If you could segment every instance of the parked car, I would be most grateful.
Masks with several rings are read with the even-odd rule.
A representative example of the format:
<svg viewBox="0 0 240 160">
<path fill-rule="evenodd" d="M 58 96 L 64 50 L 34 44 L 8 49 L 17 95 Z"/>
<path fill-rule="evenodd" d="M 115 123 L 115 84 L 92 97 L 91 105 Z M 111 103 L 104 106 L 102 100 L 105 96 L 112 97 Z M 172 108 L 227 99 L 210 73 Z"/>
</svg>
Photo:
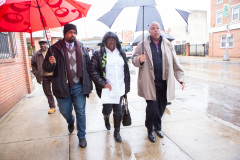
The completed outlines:
<svg viewBox="0 0 240 160">
<path fill-rule="evenodd" d="M 129 43 L 121 43 L 122 50 L 126 53 L 127 61 L 129 58 L 130 60 L 133 55 L 133 48 L 131 44 Z"/>
</svg>

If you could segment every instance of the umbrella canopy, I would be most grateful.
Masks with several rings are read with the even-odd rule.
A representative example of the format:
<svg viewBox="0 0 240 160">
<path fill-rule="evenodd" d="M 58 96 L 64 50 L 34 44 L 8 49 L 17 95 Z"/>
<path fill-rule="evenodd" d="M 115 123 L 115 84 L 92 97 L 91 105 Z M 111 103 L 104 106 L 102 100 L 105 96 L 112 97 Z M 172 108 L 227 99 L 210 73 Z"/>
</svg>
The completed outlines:
<svg viewBox="0 0 240 160">
<path fill-rule="evenodd" d="M 75 20 L 86 16 L 91 5 L 81 2 L 73 0 L 33 0 L 31 1 L 24 2 L 5 4 L 0 7 L 0 32 L 32 32 L 37 31 L 44 30 L 44 26 L 46 29 L 60 27 L 67 23 L 71 22 Z"/>
<path fill-rule="evenodd" d="M 136 26 L 136 31 L 139 31 L 148 30 L 149 26 L 153 21 L 157 21 L 160 25 L 162 30 L 164 30 L 164 27 L 162 23 L 161 17 L 159 13 L 155 7 L 153 6 L 144 6 L 144 14 L 143 11 L 143 7 L 140 7 L 139 9 Z M 107 25 L 110 29 L 111 28 L 116 19 L 123 9 L 124 8 L 120 8 L 116 9 L 112 9 L 108 12 L 106 13 L 97 20 Z M 143 30 L 142 26 L 144 20 L 144 28 Z"/>
<path fill-rule="evenodd" d="M 188 18 L 190 13 L 179 9 L 176 9 L 179 14 L 180 14 L 187 24 L 188 24 Z"/>
<path fill-rule="evenodd" d="M 174 40 L 174 37 L 173 37 L 167 33 L 166 32 L 162 32 L 161 30 L 161 36 L 168 39 L 170 42 Z M 132 46 L 137 46 L 138 43 L 142 41 L 142 35 L 139 36 L 133 41 Z M 144 35 L 144 39 L 145 39 L 151 34 L 147 33 L 145 34 Z"/>
<path fill-rule="evenodd" d="M 154 21 L 157 21 L 160 25 L 162 30 L 164 30 L 164 29 L 160 15 L 155 7 L 156 3 L 155 4 L 155 0 L 147 0 L 149 1 L 143 0 L 118 0 L 115 4 L 111 10 L 98 19 L 98 20 L 106 25 L 110 28 L 111 28 L 114 22 L 120 13 L 125 7 L 129 7 L 140 6 L 136 26 L 136 31 L 142 31 L 142 38 L 144 38 L 144 30 L 148 30 L 148 26 Z M 142 49 L 144 52 L 144 43 L 142 46 L 143 49 Z"/>
<path fill-rule="evenodd" d="M 15 3 L 26 1 L 33 1 L 31 0 L 0 0 L 0 6 L 4 4 Z"/>
<path fill-rule="evenodd" d="M 136 27 L 136 31 L 144 31 L 149 30 L 149 26 L 151 23 L 155 21 L 159 23 L 161 28 L 161 30 L 165 30 L 163 25 L 161 17 L 157 9 L 153 6 L 146 6 L 144 7 L 140 7 L 139 10 L 138 14 Z M 142 26 L 144 23 L 144 27 Z"/>
<path fill-rule="evenodd" d="M 121 9 L 128 7 L 144 6 L 153 5 L 153 6 L 156 5 L 155 0 L 146 0 L 148 1 L 144 0 L 120 0 L 115 3 L 115 4 L 112 8 L 112 9 L 116 9 L 123 8 Z"/>
</svg>

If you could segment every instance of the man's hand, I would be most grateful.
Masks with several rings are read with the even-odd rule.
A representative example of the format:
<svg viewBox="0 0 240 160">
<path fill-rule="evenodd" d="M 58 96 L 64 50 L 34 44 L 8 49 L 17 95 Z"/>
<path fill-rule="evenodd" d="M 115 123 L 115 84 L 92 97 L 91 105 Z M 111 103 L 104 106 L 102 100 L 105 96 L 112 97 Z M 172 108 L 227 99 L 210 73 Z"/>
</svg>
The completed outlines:
<svg viewBox="0 0 240 160">
<path fill-rule="evenodd" d="M 184 90 L 185 83 L 183 81 L 182 84 L 182 90 Z"/>
<path fill-rule="evenodd" d="M 112 89 L 112 88 L 110 84 L 108 83 L 103 87 L 105 88 L 109 88 L 110 92 Z"/>
<path fill-rule="evenodd" d="M 55 62 L 56 64 L 56 60 L 54 56 L 50 56 L 49 58 L 49 62 L 52 66 Z"/>
<path fill-rule="evenodd" d="M 145 62 L 146 58 L 145 54 L 141 54 L 139 57 L 139 62 L 141 63 Z"/>
</svg>

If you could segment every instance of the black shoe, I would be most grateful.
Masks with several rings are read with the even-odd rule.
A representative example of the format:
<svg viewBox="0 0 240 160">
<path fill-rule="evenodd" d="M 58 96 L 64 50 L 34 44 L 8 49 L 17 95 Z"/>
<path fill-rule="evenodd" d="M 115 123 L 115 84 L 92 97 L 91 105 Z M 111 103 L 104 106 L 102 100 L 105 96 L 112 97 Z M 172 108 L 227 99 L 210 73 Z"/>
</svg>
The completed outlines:
<svg viewBox="0 0 240 160">
<path fill-rule="evenodd" d="M 154 143 L 156 140 L 154 133 L 155 132 L 150 132 L 152 133 L 148 133 L 148 139 L 152 142 Z"/>
<path fill-rule="evenodd" d="M 74 130 L 74 124 L 68 124 L 68 129 L 70 133 L 71 134 Z"/>
<path fill-rule="evenodd" d="M 121 143 L 122 141 L 122 139 L 120 133 L 120 129 L 115 129 L 114 132 L 114 137 L 117 142 Z"/>
<path fill-rule="evenodd" d="M 87 142 L 85 137 L 83 138 L 79 138 L 79 145 L 81 148 L 85 148 L 87 146 Z"/>
<path fill-rule="evenodd" d="M 162 131 L 158 131 L 154 129 L 155 132 L 157 133 L 158 137 L 163 138 L 164 136 L 163 132 Z"/>
<path fill-rule="evenodd" d="M 109 115 L 104 115 L 105 126 L 107 130 L 110 130 L 111 128 L 109 120 Z"/>
</svg>

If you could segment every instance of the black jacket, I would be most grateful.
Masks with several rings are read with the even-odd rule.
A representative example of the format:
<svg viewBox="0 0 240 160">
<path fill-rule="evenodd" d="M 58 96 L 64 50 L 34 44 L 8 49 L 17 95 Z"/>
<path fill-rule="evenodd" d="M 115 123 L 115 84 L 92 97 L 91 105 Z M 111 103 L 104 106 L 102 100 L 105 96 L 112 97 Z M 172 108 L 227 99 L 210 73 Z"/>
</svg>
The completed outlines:
<svg viewBox="0 0 240 160">
<path fill-rule="evenodd" d="M 43 65 L 43 69 L 47 72 L 53 72 L 53 79 L 52 88 L 54 96 L 58 98 L 62 98 L 70 96 L 69 90 L 69 86 L 68 82 L 65 58 L 62 46 L 61 45 L 61 40 L 60 40 L 53 45 L 51 47 L 52 52 L 56 60 L 56 64 L 52 66 L 49 62 L 50 53 L 50 49 L 48 49 L 48 51 L 44 60 Z M 83 85 L 83 94 L 87 96 L 91 93 L 92 87 L 92 82 L 89 73 L 89 65 L 90 59 L 86 48 L 84 48 L 82 44 L 80 42 L 76 41 L 77 42 L 78 42 L 80 46 L 81 49 L 82 47 L 83 59 L 83 77 L 82 81 Z"/>
<path fill-rule="evenodd" d="M 102 68 L 101 70 L 102 64 L 103 54 L 101 50 L 98 50 L 97 52 L 96 50 L 92 57 L 90 63 L 90 75 L 96 87 L 96 90 L 99 97 L 101 97 L 102 88 L 107 84 L 106 80 L 103 76 Z M 124 74 L 125 90 L 125 94 L 127 94 L 130 90 L 130 75 L 129 68 L 127 62 L 126 55 L 121 49 L 120 53 L 123 58 L 124 62 Z"/>
</svg>

